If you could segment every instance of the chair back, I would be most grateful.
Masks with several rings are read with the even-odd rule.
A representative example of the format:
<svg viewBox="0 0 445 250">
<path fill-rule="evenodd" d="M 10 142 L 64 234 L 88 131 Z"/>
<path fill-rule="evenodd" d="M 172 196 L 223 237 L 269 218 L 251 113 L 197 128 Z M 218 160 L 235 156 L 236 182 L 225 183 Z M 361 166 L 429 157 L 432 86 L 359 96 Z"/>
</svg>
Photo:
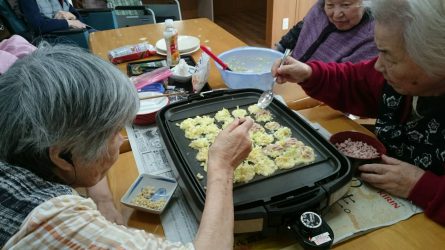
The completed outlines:
<svg viewBox="0 0 445 250">
<path fill-rule="evenodd" d="M 130 7 L 141 6 L 143 5 L 141 0 L 107 0 L 109 7 L 114 8 L 115 8 L 117 17 L 118 16 L 137 16 L 145 14 L 143 9 L 123 8 L 121 7 Z"/>
<path fill-rule="evenodd" d="M 117 20 L 114 9 L 104 8 L 99 8 L 95 9 L 78 9 L 78 11 L 83 21 L 87 24 L 93 28 L 97 30 L 105 30 L 114 29 L 118 27 L 117 22 Z"/>
<path fill-rule="evenodd" d="M 147 4 L 145 6 L 149 8 L 154 12 L 156 19 L 157 23 L 161 22 L 165 22 L 166 19 L 181 20 L 182 20 L 181 9 L 180 4 L 178 0 L 171 0 L 165 3 Z"/>
<path fill-rule="evenodd" d="M 151 24 L 156 23 L 155 15 L 153 11 L 150 9 L 144 6 L 140 5 L 141 6 L 116 6 L 115 8 L 116 12 L 125 13 L 127 12 L 132 14 L 117 14 L 116 16 L 119 29 L 120 28 L 147 24 Z"/>
<path fill-rule="evenodd" d="M 144 1 L 145 5 L 139 0 L 109 0 L 108 2 L 111 6 L 115 8 L 116 12 L 117 23 L 119 28 L 154 23 L 163 22 L 167 19 L 182 20 L 181 9 L 180 4 L 178 0 L 168 0 L 161 3 L 147 3 L 147 1 Z"/>
</svg>

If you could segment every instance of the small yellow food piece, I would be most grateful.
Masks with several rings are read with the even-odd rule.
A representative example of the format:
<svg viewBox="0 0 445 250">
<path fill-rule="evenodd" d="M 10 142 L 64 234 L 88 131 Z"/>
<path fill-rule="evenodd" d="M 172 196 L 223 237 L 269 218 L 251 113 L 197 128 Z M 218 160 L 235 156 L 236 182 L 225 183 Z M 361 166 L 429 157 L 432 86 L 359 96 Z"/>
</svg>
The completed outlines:
<svg viewBox="0 0 445 250">
<path fill-rule="evenodd" d="M 232 113 L 233 117 L 238 118 L 243 118 L 247 115 L 247 111 L 243 109 L 239 109 L 239 107 L 236 108 L 238 109 L 233 110 Z"/>
<path fill-rule="evenodd" d="M 199 138 L 197 139 L 192 141 L 189 145 L 191 148 L 198 150 L 202 148 L 208 148 L 210 144 L 208 139 L 206 138 Z"/>
<path fill-rule="evenodd" d="M 256 174 L 262 175 L 265 176 L 269 176 L 273 174 L 277 169 L 277 165 L 274 162 L 274 161 L 269 158 L 265 156 L 261 158 L 260 158 L 255 165 L 254 164 Z"/>
<path fill-rule="evenodd" d="M 260 132 L 256 132 L 252 135 L 251 139 L 258 145 L 262 146 L 270 144 L 274 141 L 274 137 L 271 135 L 266 133 Z"/>
<path fill-rule="evenodd" d="M 250 105 L 248 108 L 248 110 L 250 114 L 254 114 L 260 111 L 261 110 L 263 110 L 256 104 L 252 104 L 254 105 Z"/>
<path fill-rule="evenodd" d="M 264 125 L 265 128 L 269 130 L 274 131 L 280 128 L 281 126 L 278 122 L 272 121 L 268 122 Z"/>
<path fill-rule="evenodd" d="M 274 132 L 274 136 L 279 140 L 284 140 L 282 139 L 290 138 L 292 136 L 292 132 L 291 132 L 290 128 L 286 127 L 282 127 L 280 128 Z"/>
<path fill-rule="evenodd" d="M 268 122 L 272 120 L 272 116 L 270 112 L 266 110 L 261 109 L 261 110 L 256 113 L 255 112 L 255 117 L 256 121 L 261 122 Z"/>
<path fill-rule="evenodd" d="M 248 162 L 244 162 L 234 170 L 234 177 L 233 181 L 234 183 L 243 182 L 245 183 L 248 182 L 254 178 L 255 174 L 255 170 L 254 166 L 247 163 Z"/>
<path fill-rule="evenodd" d="M 202 162 L 206 162 L 208 158 L 208 148 L 200 148 L 196 156 L 196 158 L 197 160 Z"/>
<path fill-rule="evenodd" d="M 284 170 L 298 166 L 302 166 L 315 160 L 315 156 L 314 149 L 305 145 L 302 141 L 292 137 L 292 132 L 290 128 L 283 126 L 277 122 L 273 121 L 273 115 L 268 111 L 260 108 L 255 104 L 248 106 L 247 111 L 238 107 L 231 111 L 225 108 L 223 108 L 215 113 L 214 117 L 206 115 L 186 119 L 177 125 L 184 131 L 185 137 L 191 140 L 189 146 L 197 151 L 196 158 L 205 171 L 207 171 L 208 155 L 209 148 L 219 133 L 237 118 L 246 117 L 249 112 L 254 117 L 254 123 L 249 132 L 250 137 L 252 141 L 252 150 L 245 161 L 234 171 L 234 183 L 251 181 L 256 175 L 269 176 L 279 169 Z M 200 180 L 200 172 L 195 176 Z"/>
</svg>

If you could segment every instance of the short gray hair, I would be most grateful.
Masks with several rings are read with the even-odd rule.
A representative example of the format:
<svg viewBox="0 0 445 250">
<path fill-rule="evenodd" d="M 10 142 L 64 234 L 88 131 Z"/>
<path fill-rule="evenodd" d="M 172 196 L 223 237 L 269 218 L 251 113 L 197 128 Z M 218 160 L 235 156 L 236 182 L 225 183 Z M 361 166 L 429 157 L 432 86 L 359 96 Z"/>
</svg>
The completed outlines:
<svg viewBox="0 0 445 250">
<path fill-rule="evenodd" d="M 0 160 L 25 167 L 46 176 L 51 173 L 52 163 L 49 158 L 49 147 L 56 146 L 78 157 L 83 163 L 91 163 L 104 157 L 108 151 L 107 142 L 110 138 L 127 124 L 133 120 L 139 107 L 139 102 L 136 90 L 127 77 L 111 64 L 79 48 L 65 45 L 58 45 L 52 46 L 44 42 L 35 52 L 17 61 L 0 79 Z"/>
<path fill-rule="evenodd" d="M 445 60 L 445 8 L 443 0 L 373 0 L 371 6 L 372 12 L 377 22 L 397 27 L 401 27 L 401 35 L 404 41 L 404 45 L 407 52 L 415 63 L 419 65 L 429 76 L 444 76 Z"/>
</svg>

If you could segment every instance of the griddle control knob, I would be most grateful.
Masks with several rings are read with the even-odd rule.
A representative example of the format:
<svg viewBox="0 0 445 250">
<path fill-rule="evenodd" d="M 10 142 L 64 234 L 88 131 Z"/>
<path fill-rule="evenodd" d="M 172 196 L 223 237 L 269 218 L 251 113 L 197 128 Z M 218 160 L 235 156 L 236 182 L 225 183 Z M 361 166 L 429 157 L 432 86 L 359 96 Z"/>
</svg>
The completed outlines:
<svg viewBox="0 0 445 250">
<path fill-rule="evenodd" d="M 329 226 L 316 212 L 308 211 L 301 214 L 297 219 L 295 225 L 290 226 L 296 234 L 297 238 L 304 249 L 328 249 L 331 247 L 334 237 L 332 229 Z"/>
<path fill-rule="evenodd" d="M 308 211 L 310 212 L 304 212 L 300 217 L 300 222 L 304 228 L 308 229 L 308 231 L 317 231 L 317 229 L 319 229 L 322 223 L 322 219 L 321 218 L 317 213 L 312 212 Z"/>
</svg>

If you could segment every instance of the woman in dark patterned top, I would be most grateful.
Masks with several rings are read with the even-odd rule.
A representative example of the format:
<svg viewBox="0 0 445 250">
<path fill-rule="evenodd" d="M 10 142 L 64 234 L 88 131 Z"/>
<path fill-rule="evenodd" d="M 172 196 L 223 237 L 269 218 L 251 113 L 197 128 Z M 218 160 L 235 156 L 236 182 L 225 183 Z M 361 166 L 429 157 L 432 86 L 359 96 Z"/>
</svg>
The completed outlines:
<svg viewBox="0 0 445 250">
<path fill-rule="evenodd" d="M 374 20 L 368 8 L 364 7 L 363 0 L 319 0 L 311 9 L 304 19 L 295 25 L 276 45 L 276 49 L 283 52 L 286 48 L 293 49 L 293 58 L 303 62 L 311 60 L 318 60 L 326 62 L 357 62 L 366 59 L 370 59 L 376 56 L 378 52 L 374 42 Z"/>
<path fill-rule="evenodd" d="M 273 74 L 278 76 L 278 82 L 289 81 L 299 83 L 307 94 L 324 102 L 335 108 L 349 113 L 376 118 L 376 135 L 385 145 L 388 151 L 388 156 L 383 156 L 380 164 L 367 164 L 359 167 L 363 180 L 394 195 L 409 199 L 415 204 L 423 208 L 427 216 L 440 223 L 445 225 L 445 57 L 445 6 L 441 0 L 372 0 L 372 10 L 376 20 L 375 33 L 376 44 L 380 52 L 377 58 L 356 64 L 348 63 L 325 63 L 316 61 L 305 64 L 291 58 L 286 61 L 286 65 L 278 69 L 278 63 L 272 68 Z"/>
</svg>

